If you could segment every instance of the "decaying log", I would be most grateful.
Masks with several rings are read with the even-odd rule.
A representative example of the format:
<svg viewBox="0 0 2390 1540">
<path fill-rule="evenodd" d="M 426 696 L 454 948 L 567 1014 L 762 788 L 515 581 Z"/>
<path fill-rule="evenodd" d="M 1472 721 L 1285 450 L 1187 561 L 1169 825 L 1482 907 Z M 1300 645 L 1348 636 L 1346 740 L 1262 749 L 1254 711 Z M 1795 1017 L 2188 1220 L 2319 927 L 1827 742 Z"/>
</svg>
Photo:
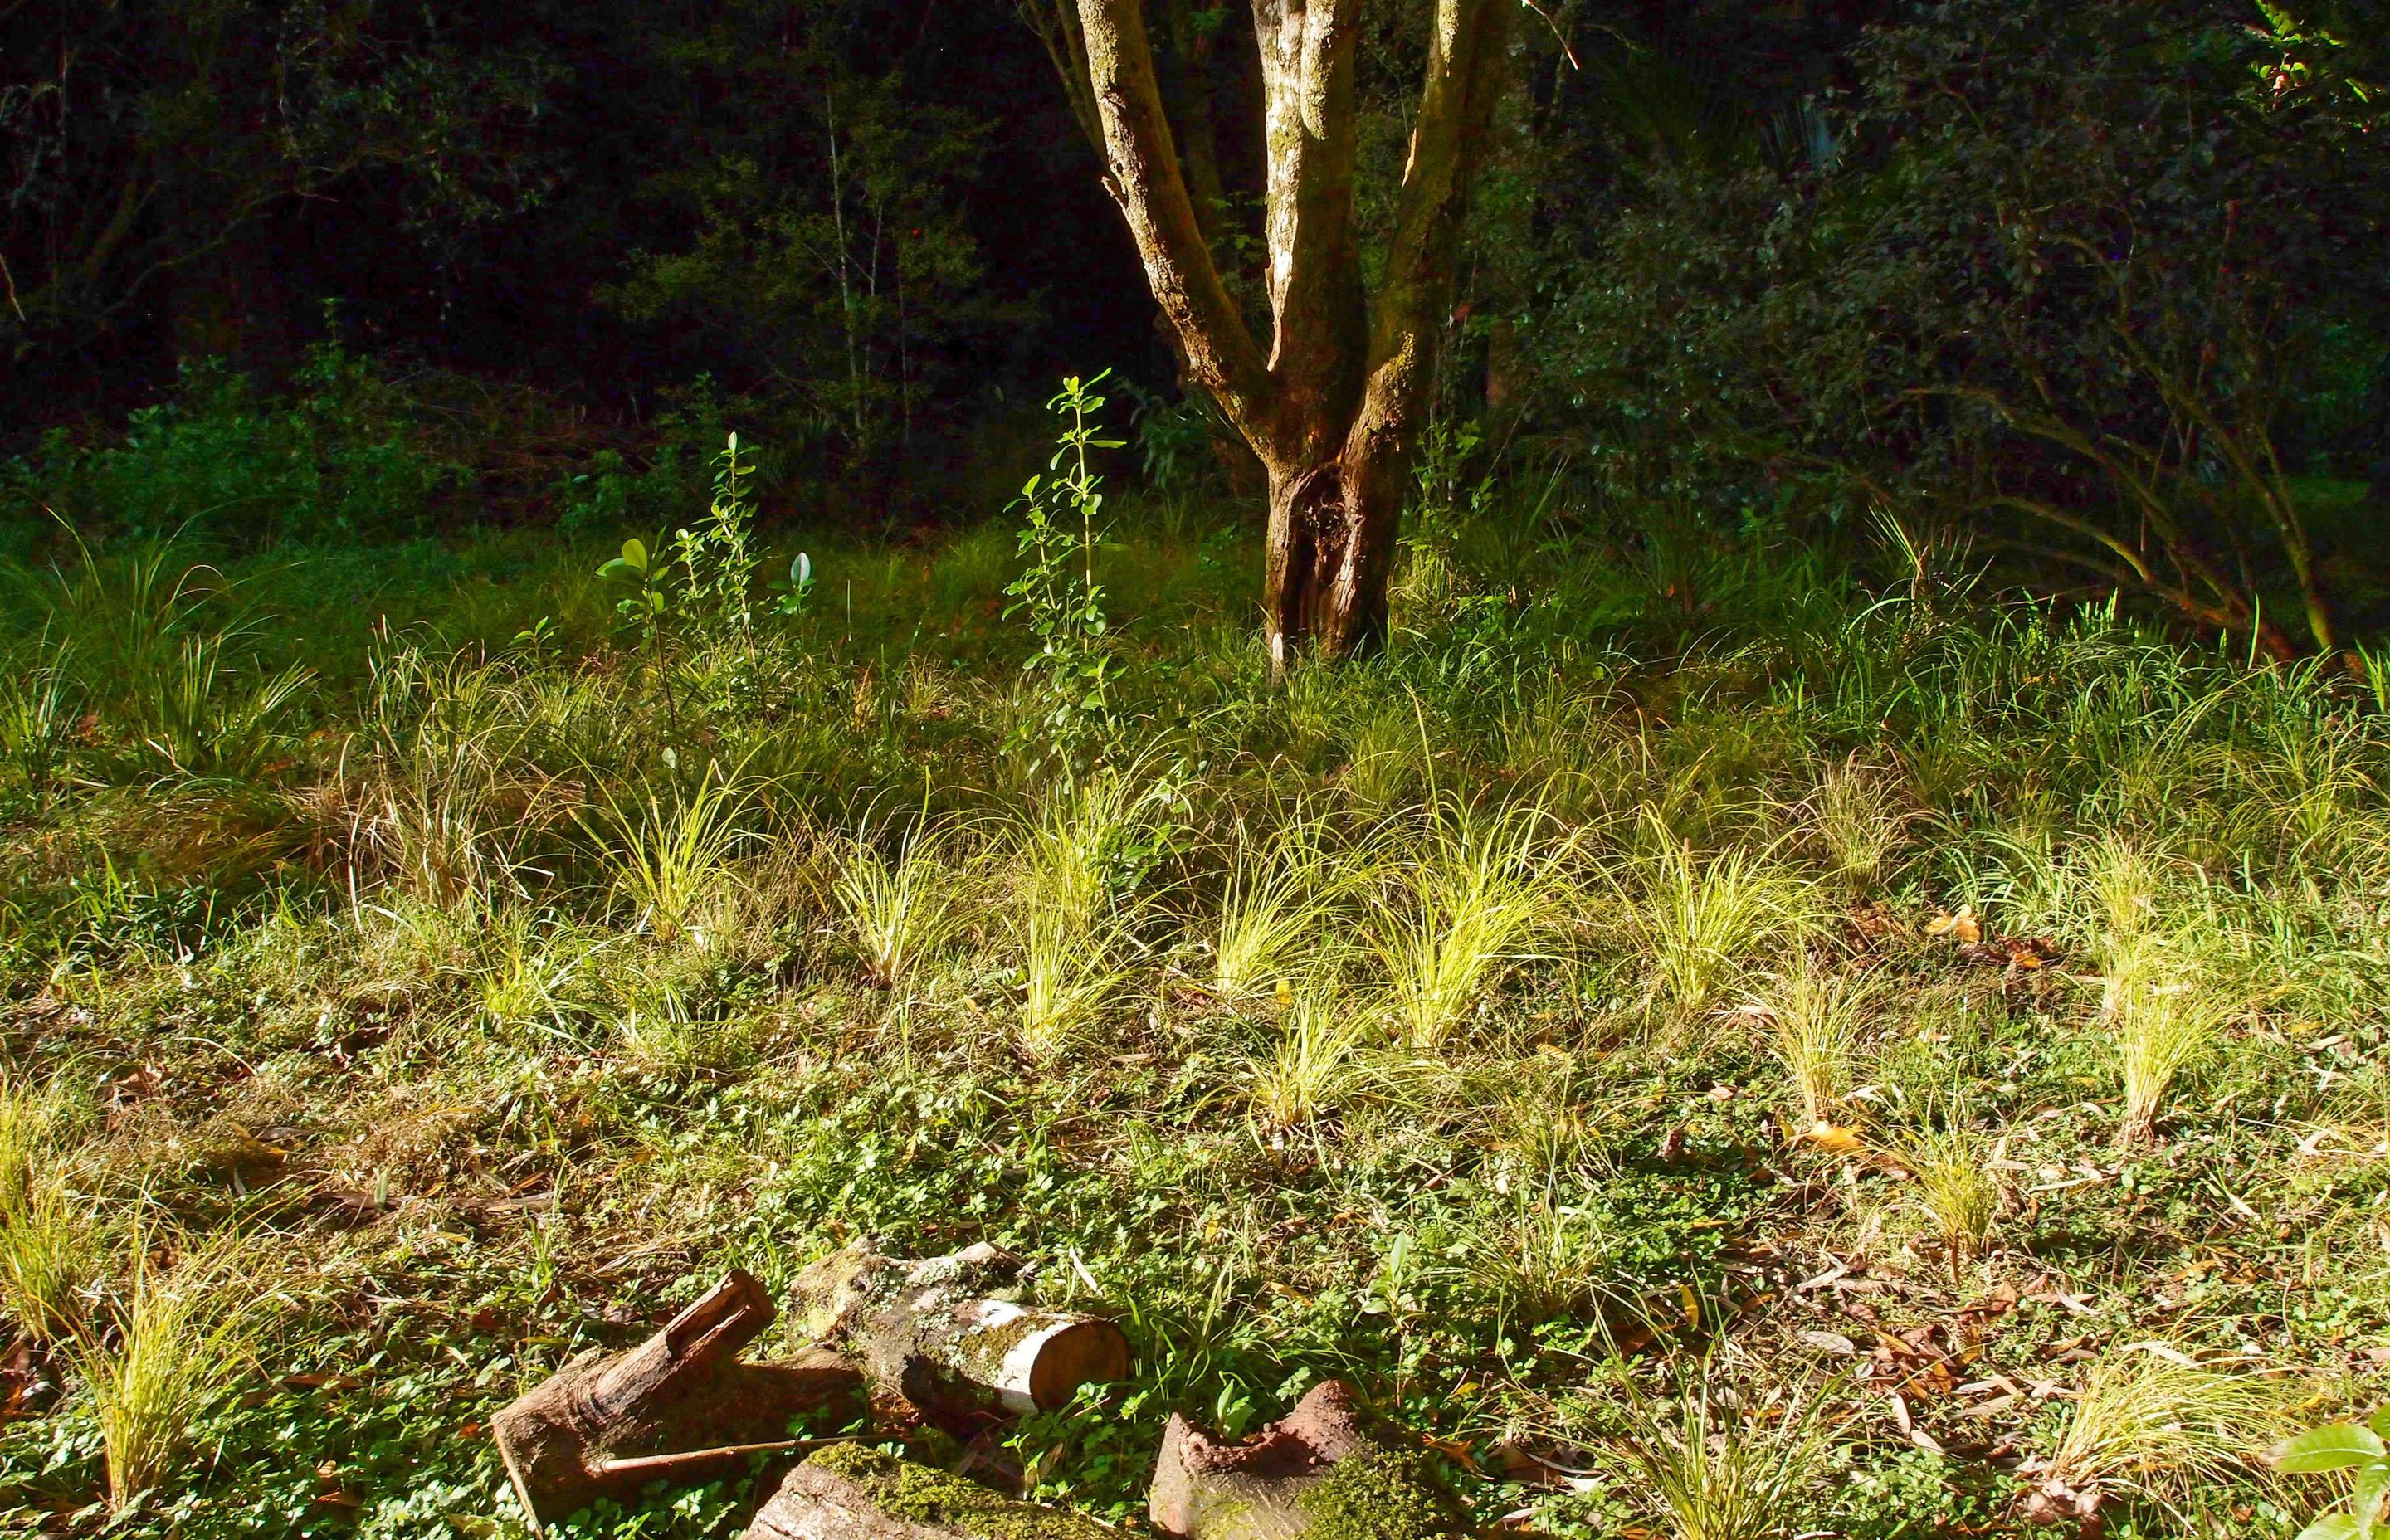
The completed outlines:
<svg viewBox="0 0 2390 1540">
<path fill-rule="evenodd" d="M 599 1496 L 627 1498 L 657 1478 L 708 1479 L 734 1470 L 757 1448 L 791 1447 L 788 1426 L 800 1414 L 822 1414 L 837 1423 L 860 1418 L 865 1408 L 858 1367 L 835 1354 L 816 1348 L 787 1363 L 740 1363 L 738 1355 L 777 1315 L 767 1292 L 752 1276 L 737 1270 L 639 1346 L 621 1354 L 585 1353 L 495 1416 L 493 1432 L 516 1491 L 535 1527 L 585 1507 Z"/>
<path fill-rule="evenodd" d="M 986 1243 L 944 1257 L 913 1262 L 893 1259 L 860 1242 L 807 1266 L 795 1282 L 796 1300 L 811 1312 L 816 1337 L 858 1357 L 875 1383 L 894 1391 L 923 1410 L 1024 1412 L 1060 1407 L 1083 1385 L 1123 1379 L 1130 1367 L 1128 1342 L 1115 1325 L 1098 1317 L 1024 1305 L 1002 1296 L 1018 1290 L 1023 1263 Z"/>
<path fill-rule="evenodd" d="M 1390 1433 L 1364 1416 L 1351 1386 L 1328 1380 L 1308 1392 L 1289 1416 L 1240 1444 L 1217 1444 L 1175 1414 L 1165 1431 L 1148 1504 L 1155 1528 L 1184 1540 L 1291 1540 L 1297 1536 L 1368 1536 L 1371 1540 L 1421 1540 L 1470 1533 L 1463 1509 L 1436 1479 L 1419 1450 L 1401 1448 Z"/>
<path fill-rule="evenodd" d="M 818 1451 L 791 1471 L 751 1522 L 743 1540 L 1111 1540 L 1113 1532 L 1086 1519 L 1008 1498 L 962 1478 L 906 1461 L 858 1444 L 845 1444 Z"/>
</svg>

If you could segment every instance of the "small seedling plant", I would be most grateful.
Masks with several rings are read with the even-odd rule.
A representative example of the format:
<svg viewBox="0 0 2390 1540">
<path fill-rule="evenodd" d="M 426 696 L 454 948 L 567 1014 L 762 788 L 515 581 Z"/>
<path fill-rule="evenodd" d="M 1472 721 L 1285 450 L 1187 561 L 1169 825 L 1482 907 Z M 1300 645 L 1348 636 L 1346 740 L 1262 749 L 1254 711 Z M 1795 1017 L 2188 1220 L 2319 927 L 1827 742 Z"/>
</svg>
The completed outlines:
<svg viewBox="0 0 2390 1540">
<path fill-rule="evenodd" d="M 1089 467 L 1089 451 L 1122 448 L 1124 441 L 1104 438 L 1098 417 L 1106 399 L 1094 391 L 1111 371 L 1089 378 L 1065 377 L 1061 390 L 1047 405 L 1062 421 L 1047 472 L 1031 477 L 1011 507 L 1022 517 L 1017 553 L 1026 558 L 1022 572 L 1006 590 L 1011 600 L 1004 614 L 1022 616 L 1038 647 L 1026 662 L 1039 699 L 1039 710 L 1016 727 L 1009 748 L 1023 758 L 1031 776 L 1049 776 L 1067 789 L 1084 760 L 1097 756 L 1117 729 L 1110 691 L 1113 669 L 1102 587 L 1096 580 L 1093 558 L 1108 537 L 1100 480 Z"/>
<path fill-rule="evenodd" d="M 2346 1423 L 2319 1427 L 2286 1442 L 2276 1453 L 2275 1469 L 2286 1473 L 2353 1472 L 2353 1492 L 2346 1509 L 2332 1509 L 2319 1517 L 2302 1532 L 2297 1540 L 2372 1540 L 2390 1535 L 2390 1521 L 2384 1521 L 2384 1501 L 2390 1494 L 2390 1405 L 2376 1411 L 2365 1424 Z"/>
<path fill-rule="evenodd" d="M 733 431 L 714 461 L 714 489 L 706 520 L 697 527 L 675 530 L 668 552 L 632 536 L 598 571 L 599 578 L 630 589 L 615 607 L 624 629 L 637 631 L 640 647 L 662 682 L 668 713 L 677 725 L 677 711 L 664 652 L 668 631 L 675 619 L 703 641 L 734 646 L 751 666 L 757 661 L 751 584 L 759 561 L 753 551 L 752 485 L 756 468 L 752 450 Z M 771 612 L 789 618 L 802 613 L 813 579 L 810 558 L 801 553 L 791 566 L 788 582 L 772 584 L 781 594 Z"/>
</svg>

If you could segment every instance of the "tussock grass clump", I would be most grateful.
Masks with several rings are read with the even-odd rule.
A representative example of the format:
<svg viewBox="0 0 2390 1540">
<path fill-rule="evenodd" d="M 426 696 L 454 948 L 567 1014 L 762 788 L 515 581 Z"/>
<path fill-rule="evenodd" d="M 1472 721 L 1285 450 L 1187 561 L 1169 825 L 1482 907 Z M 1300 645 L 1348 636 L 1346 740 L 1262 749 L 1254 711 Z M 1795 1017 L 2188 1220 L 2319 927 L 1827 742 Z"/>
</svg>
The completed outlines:
<svg viewBox="0 0 2390 1540">
<path fill-rule="evenodd" d="M 1654 1403 L 1637 1391 L 1625 1364 L 1614 1367 L 1628 1393 L 1625 1429 L 1600 1450 L 1603 1464 L 1622 1492 L 1644 1518 L 1660 1523 L 1674 1540 L 1767 1540 L 1788 1531 L 1807 1505 L 1831 1440 L 1821 1393 L 1816 1392 L 1777 1405 L 1753 1406 L 1706 1356 L 1672 1401 Z"/>
<path fill-rule="evenodd" d="M 601 789 L 591 821 L 618 892 L 634 905 L 661 939 L 675 940 L 692 931 L 703 909 L 732 881 L 731 862 L 737 852 L 758 837 L 741 825 L 753 789 L 711 764 L 693 791 L 675 795 L 645 781 L 635 793 Z"/>
<path fill-rule="evenodd" d="M 97 1278 L 103 1264 L 99 1234 L 88 1203 L 70 1187 L 68 1153 L 60 1137 L 61 1111 L 52 1088 L 37 1089 L 12 1076 L 0 1075 L 0 1303 L 27 1340 L 51 1343 L 73 1330 L 83 1315 L 83 1291 Z"/>
<path fill-rule="evenodd" d="M 1962 1110 L 1954 1102 L 1942 1124 L 1911 1134 L 1895 1144 L 1893 1155 L 1913 1178 L 1908 1202 L 1924 1221 L 1953 1267 L 1981 1254 L 1991 1242 L 1999 1217 L 2002 1197 L 1998 1178 L 1987 1165 L 1991 1156 L 1989 1141 L 1964 1122 Z"/>
<path fill-rule="evenodd" d="M 1856 756 L 1827 768 L 1808 803 L 1809 822 L 1837 877 L 1862 892 L 1879 880 L 1911 816 L 1886 772 L 1866 764 Z"/>
<path fill-rule="evenodd" d="M 1267 989 L 1294 971 L 1304 948 L 1317 946 L 1333 925 L 1351 880 L 1317 822 L 1299 818 L 1277 828 L 1266 842 L 1240 837 L 1232 848 L 1214 936 L 1212 982 L 1221 996 L 1236 1000 Z"/>
<path fill-rule="evenodd" d="M 1562 866 L 1574 842 L 1556 836 L 1544 807 L 1532 802 L 1498 808 L 1441 800 L 1415 822 L 1389 832 L 1376 856 L 1381 885 L 1376 898 L 1371 938 L 1387 975 L 1393 1014 L 1410 1045 L 1424 1051 L 1440 1047 L 1511 965 L 1567 927 L 1573 892 Z"/>
<path fill-rule="evenodd" d="M 1245 1055 L 1240 1062 L 1251 1118 L 1264 1136 L 1281 1136 L 1315 1123 L 1343 1109 L 1359 1096 L 1393 1085 L 1392 1072 L 1380 1060 L 1383 1032 L 1331 978 L 1316 976 L 1295 989 L 1265 1052 Z"/>
<path fill-rule="evenodd" d="M 1630 904 L 1630 922 L 1640 950 L 1667 997 L 1690 1012 L 1705 1007 L 1754 954 L 1806 938 L 1818 928 L 1818 906 L 1812 892 L 1769 851 L 1734 845 L 1709 856 L 1699 855 L 1690 843 L 1664 837 L 1662 851 L 1644 865 L 1642 886 Z"/>
<path fill-rule="evenodd" d="M 72 1354 L 91 1395 L 101 1435 L 110 1506 L 121 1513 L 132 1508 L 176 1468 L 191 1443 L 196 1421 L 231 1391 L 248 1364 L 264 1322 L 264 1296 L 255 1278 L 259 1257 L 253 1245 L 238 1238 L 203 1243 L 166 1267 L 150 1252 L 157 1237 L 135 1234 L 128 1282 L 100 1322 L 78 1331 Z"/>
<path fill-rule="evenodd" d="M 929 831 L 906 841 L 900 853 L 893 856 L 874 843 L 858 838 L 841 843 L 832 892 L 854 935 L 868 981 L 877 987 L 893 990 L 908 982 L 920 966 L 945 950 L 966 928 L 968 916 L 960 899 L 969 878 L 948 860 L 950 840 L 940 831 Z"/>
<path fill-rule="evenodd" d="M 2118 1142 L 2130 1147 L 2152 1139 L 2165 1099 L 2178 1077 L 2212 1057 L 2218 1046 L 2232 1007 L 2217 995 L 2218 983 L 2163 936 L 2137 935 L 2111 941 L 2103 974 L 2101 1016 L 2122 1080 L 2124 1105 L 2118 1131 Z"/>
<path fill-rule="evenodd" d="M 1837 1104 L 1850 1089 L 1853 1055 L 1872 1012 L 1878 991 L 1867 981 L 1828 967 L 1805 951 L 1796 965 L 1773 978 L 1753 1001 L 1753 1007 L 1771 1027 L 1771 1045 L 1795 1087 L 1805 1129 L 1831 1122 Z"/>
<path fill-rule="evenodd" d="M 2248 1468 L 2289 1430 L 2295 1386 L 2251 1372 L 2207 1367 L 2173 1343 L 2147 1341 L 2110 1347 L 2088 1364 L 2043 1469 L 2045 1492 L 2080 1497 L 2108 1487 L 2128 1490 L 2161 1503 Z"/>
</svg>

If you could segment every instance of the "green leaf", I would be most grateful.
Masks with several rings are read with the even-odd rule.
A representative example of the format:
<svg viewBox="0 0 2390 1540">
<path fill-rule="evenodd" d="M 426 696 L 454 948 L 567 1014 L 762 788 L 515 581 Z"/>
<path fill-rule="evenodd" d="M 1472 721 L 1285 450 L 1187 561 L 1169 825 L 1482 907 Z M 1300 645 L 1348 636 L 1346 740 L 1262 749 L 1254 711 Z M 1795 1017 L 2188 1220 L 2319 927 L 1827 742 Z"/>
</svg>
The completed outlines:
<svg viewBox="0 0 2390 1540">
<path fill-rule="evenodd" d="M 609 560 L 598 570 L 598 576 L 603 580 L 619 580 L 639 576 L 639 571 L 620 557 Z"/>
<path fill-rule="evenodd" d="M 2351 1515 L 2333 1513 L 2319 1519 L 2300 1534 L 2295 1540 L 2367 1540 L 2366 1531 Z"/>
<path fill-rule="evenodd" d="M 649 554 L 643 542 L 635 537 L 625 539 L 622 547 L 622 559 L 636 571 L 645 572 L 649 565 Z"/>
<path fill-rule="evenodd" d="M 2390 1465 L 2373 1463 L 2360 1470 L 2354 1484 L 2351 1513 L 2362 1527 L 2362 1533 L 2370 1537 L 2374 1531 L 2385 1491 L 2390 1491 Z"/>
<path fill-rule="evenodd" d="M 2375 1411 L 2367 1423 L 2371 1430 L 2386 1441 L 2390 1441 L 2390 1405 L 2386 1405 Z"/>
<path fill-rule="evenodd" d="M 2275 1468 L 2282 1472 L 2307 1473 L 2346 1469 L 2385 1457 L 2384 1439 L 2367 1428 L 2352 1424 L 2337 1424 L 2316 1429 L 2285 1442 L 2276 1452 Z"/>
</svg>

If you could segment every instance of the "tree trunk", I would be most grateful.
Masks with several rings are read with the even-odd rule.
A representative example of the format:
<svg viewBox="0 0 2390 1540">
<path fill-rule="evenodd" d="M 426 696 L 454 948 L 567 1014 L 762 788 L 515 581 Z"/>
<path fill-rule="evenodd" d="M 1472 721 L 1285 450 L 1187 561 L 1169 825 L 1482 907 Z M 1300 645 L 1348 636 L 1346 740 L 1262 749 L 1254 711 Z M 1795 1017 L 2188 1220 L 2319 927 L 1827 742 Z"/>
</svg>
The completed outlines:
<svg viewBox="0 0 2390 1540">
<path fill-rule="evenodd" d="M 951 1473 L 907 1462 L 857 1444 L 822 1450 L 791 1471 L 756 1514 L 741 1540 L 1112 1540 L 1113 1532 L 1086 1518 L 1013 1500 Z"/>
<path fill-rule="evenodd" d="M 1290 1540 L 1315 1531 L 1338 1535 L 1364 1534 L 1387 1540 L 1426 1540 L 1469 1533 L 1469 1525 L 1458 1503 L 1437 1484 L 1416 1450 L 1402 1450 L 1364 1418 L 1350 1385 L 1329 1380 L 1308 1392 L 1289 1416 L 1240 1444 L 1218 1444 L 1175 1414 L 1166 1428 L 1149 1496 L 1149 1517 L 1160 1532 L 1185 1540 Z"/>
<path fill-rule="evenodd" d="M 714 1477 L 741 1466 L 747 1446 L 783 1443 L 794 1416 L 825 1412 L 840 1422 L 863 1413 L 862 1377 L 854 1365 L 831 1354 L 815 1351 L 786 1364 L 741 1364 L 738 1354 L 777 1315 L 766 1292 L 752 1277 L 737 1270 L 640 1346 L 622 1354 L 586 1353 L 519 1398 L 493 1418 L 492 1431 L 508 1473 L 534 1528 L 577 1510 L 601 1496 L 625 1499 L 660 1476 Z"/>
<path fill-rule="evenodd" d="M 808 1265 L 794 1283 L 795 1297 L 813 1314 L 815 1329 L 826 1341 L 855 1354 L 875 1383 L 896 1392 L 924 1411 L 950 1414 L 1052 1410 L 1066 1405 L 1082 1385 L 1126 1378 L 1129 1368 L 1128 1343 L 1116 1326 L 1096 1317 L 1028 1306 L 993 1295 L 1017 1287 L 1022 1263 L 984 1243 L 944 1257 L 909 1263 L 887 1257 L 860 1243 Z"/>
<path fill-rule="evenodd" d="M 1411 455 L 1422 427 L 1452 287 L 1461 213 L 1500 89 L 1512 9 L 1509 0 L 1434 0 L 1425 76 L 1377 293 L 1363 290 L 1355 189 L 1357 129 L 1354 88 L 1361 0 L 1253 0 L 1254 30 L 1262 66 L 1267 173 L 1265 228 L 1273 336 L 1266 357 L 1221 281 L 1161 98 L 1141 0 L 1078 0 L 1087 69 L 1106 145 L 1107 187 L 1123 210 L 1158 304 L 1182 342 L 1188 371 L 1210 391 L 1267 468 L 1270 507 L 1265 621 L 1274 671 L 1282 674 L 1305 649 L 1342 659 L 1381 644 Z"/>
</svg>

